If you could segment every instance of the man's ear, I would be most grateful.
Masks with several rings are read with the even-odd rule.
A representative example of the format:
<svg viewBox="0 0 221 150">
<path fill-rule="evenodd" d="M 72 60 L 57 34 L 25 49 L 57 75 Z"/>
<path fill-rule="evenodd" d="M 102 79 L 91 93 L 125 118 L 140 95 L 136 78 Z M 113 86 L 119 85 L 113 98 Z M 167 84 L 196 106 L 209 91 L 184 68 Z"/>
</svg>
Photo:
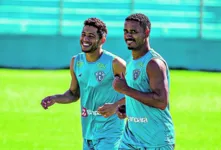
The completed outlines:
<svg viewBox="0 0 221 150">
<path fill-rule="evenodd" d="M 102 37 L 101 42 L 101 44 L 105 43 L 106 39 L 106 37 Z"/>
<path fill-rule="evenodd" d="M 150 31 L 148 27 L 145 32 L 146 37 L 150 37 L 149 36 Z"/>
</svg>

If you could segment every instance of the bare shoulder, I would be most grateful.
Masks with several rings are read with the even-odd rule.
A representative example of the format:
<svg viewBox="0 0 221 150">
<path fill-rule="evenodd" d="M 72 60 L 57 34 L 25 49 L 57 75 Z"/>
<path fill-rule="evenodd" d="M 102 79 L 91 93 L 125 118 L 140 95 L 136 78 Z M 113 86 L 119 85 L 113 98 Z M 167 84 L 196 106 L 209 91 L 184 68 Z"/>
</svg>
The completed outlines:
<svg viewBox="0 0 221 150">
<path fill-rule="evenodd" d="M 113 61 L 113 65 L 122 65 L 126 66 L 126 64 L 125 60 L 124 60 L 118 56 L 116 56 Z"/>
<path fill-rule="evenodd" d="M 113 67 L 114 75 L 122 75 L 120 74 L 125 73 L 126 67 L 126 61 L 121 58 L 117 56 L 116 56 L 113 61 Z"/>
<path fill-rule="evenodd" d="M 166 64 L 162 61 L 164 60 L 159 59 L 155 58 L 157 59 L 151 59 L 148 64 L 147 67 L 147 73 L 154 74 L 154 73 L 165 72 L 166 70 Z"/>
<path fill-rule="evenodd" d="M 77 55 L 73 56 L 71 59 L 70 66 L 70 70 L 72 77 L 74 73 L 74 63 L 76 56 Z"/>
</svg>

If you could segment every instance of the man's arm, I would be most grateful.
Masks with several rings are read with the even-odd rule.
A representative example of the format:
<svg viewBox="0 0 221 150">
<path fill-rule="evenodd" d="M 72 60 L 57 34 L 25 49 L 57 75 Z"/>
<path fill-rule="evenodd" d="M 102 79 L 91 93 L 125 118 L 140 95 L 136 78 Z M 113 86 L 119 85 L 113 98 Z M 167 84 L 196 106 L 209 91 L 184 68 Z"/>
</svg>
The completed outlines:
<svg viewBox="0 0 221 150">
<path fill-rule="evenodd" d="M 125 74 L 126 68 L 126 63 L 123 59 L 119 57 L 115 57 L 115 59 L 113 61 L 113 68 L 114 76 L 118 76 L 121 77 L 122 73 Z"/>
<path fill-rule="evenodd" d="M 75 57 L 73 57 L 70 64 L 70 68 L 71 80 L 71 84 L 69 90 L 67 90 L 64 94 L 56 95 L 52 96 L 52 99 L 57 103 L 63 104 L 70 103 L 77 101 L 80 97 L 80 91 L 77 79 L 76 78 L 73 67 L 74 65 L 74 61 Z"/>
<path fill-rule="evenodd" d="M 41 101 L 41 104 L 44 109 L 49 109 L 47 108 L 55 103 L 65 104 L 70 103 L 77 101 L 80 97 L 80 92 L 78 83 L 76 77 L 74 73 L 73 64 L 74 66 L 74 57 L 73 57 L 70 64 L 71 81 L 71 84 L 69 90 L 68 90 L 63 94 L 61 94 L 49 96 L 45 98 Z"/>
<path fill-rule="evenodd" d="M 117 86 L 117 90 L 122 93 L 129 96 L 146 105 L 164 110 L 166 107 L 168 103 L 168 83 L 166 71 L 166 66 L 164 62 L 162 60 L 158 59 L 152 59 L 148 64 L 146 70 L 149 80 L 150 87 L 152 91 L 153 92 L 148 93 L 139 91 L 128 86 L 127 87 L 126 81 L 121 81 L 119 80 L 115 82 L 115 84 L 119 84 L 119 82 L 121 82 L 120 85 L 122 86 Z"/>
<path fill-rule="evenodd" d="M 117 106 L 120 105 L 125 104 L 125 99 L 123 96 L 123 98 L 112 104 L 105 104 L 102 106 L 98 108 L 98 111 L 102 116 L 107 117 L 111 116 L 112 115 L 117 111 L 115 110 L 119 107 Z M 113 72 L 115 77 L 120 77 L 121 75 L 125 73 L 126 67 L 126 62 L 122 59 L 118 57 L 116 57 L 113 61 Z"/>
<path fill-rule="evenodd" d="M 113 61 L 113 68 L 114 76 L 116 77 L 120 77 L 125 74 L 126 70 L 126 63 L 122 58 L 118 57 L 116 57 Z M 121 105 L 125 104 L 125 98 L 123 98 L 121 99 L 115 103 L 116 107 L 119 105 Z"/>
</svg>

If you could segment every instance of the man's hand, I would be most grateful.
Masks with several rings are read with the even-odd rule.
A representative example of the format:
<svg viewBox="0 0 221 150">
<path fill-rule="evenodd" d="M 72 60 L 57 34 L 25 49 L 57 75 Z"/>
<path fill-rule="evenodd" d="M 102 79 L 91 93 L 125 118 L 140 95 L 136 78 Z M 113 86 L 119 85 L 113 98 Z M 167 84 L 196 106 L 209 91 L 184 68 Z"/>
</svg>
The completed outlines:
<svg viewBox="0 0 221 150">
<path fill-rule="evenodd" d="M 113 85 L 113 87 L 116 91 L 124 94 L 124 90 L 125 91 L 130 87 L 126 84 L 128 83 L 126 82 L 124 74 L 122 72 L 121 77 L 122 78 L 118 77 L 115 77 L 115 78 L 112 85 Z"/>
<path fill-rule="evenodd" d="M 41 104 L 44 109 L 49 109 L 47 108 L 55 103 L 55 102 L 52 98 L 54 97 L 51 96 L 49 96 L 45 98 L 41 101 Z"/>
<path fill-rule="evenodd" d="M 115 114 L 117 107 L 117 105 L 115 104 L 109 103 L 107 103 L 102 106 L 98 108 L 98 113 L 99 113 L 106 118 L 110 117 L 111 116 L 114 114 Z"/>
<path fill-rule="evenodd" d="M 120 119 L 125 119 L 127 117 L 126 114 L 126 109 L 125 105 L 119 105 L 117 109 L 116 113 Z"/>
</svg>

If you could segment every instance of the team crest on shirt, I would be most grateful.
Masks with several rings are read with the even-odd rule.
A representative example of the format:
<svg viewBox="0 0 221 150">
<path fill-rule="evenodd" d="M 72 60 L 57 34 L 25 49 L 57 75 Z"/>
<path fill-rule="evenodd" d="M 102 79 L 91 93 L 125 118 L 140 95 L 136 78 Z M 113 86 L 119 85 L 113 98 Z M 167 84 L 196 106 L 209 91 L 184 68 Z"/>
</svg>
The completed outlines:
<svg viewBox="0 0 221 150">
<path fill-rule="evenodd" d="M 136 80 L 139 76 L 140 74 L 140 70 L 139 69 L 135 69 L 134 71 L 133 69 L 133 79 Z"/>
<path fill-rule="evenodd" d="M 95 73 L 95 74 L 97 81 L 101 82 L 104 78 L 105 77 L 105 73 L 102 71 L 98 71 L 96 72 Z"/>
</svg>

